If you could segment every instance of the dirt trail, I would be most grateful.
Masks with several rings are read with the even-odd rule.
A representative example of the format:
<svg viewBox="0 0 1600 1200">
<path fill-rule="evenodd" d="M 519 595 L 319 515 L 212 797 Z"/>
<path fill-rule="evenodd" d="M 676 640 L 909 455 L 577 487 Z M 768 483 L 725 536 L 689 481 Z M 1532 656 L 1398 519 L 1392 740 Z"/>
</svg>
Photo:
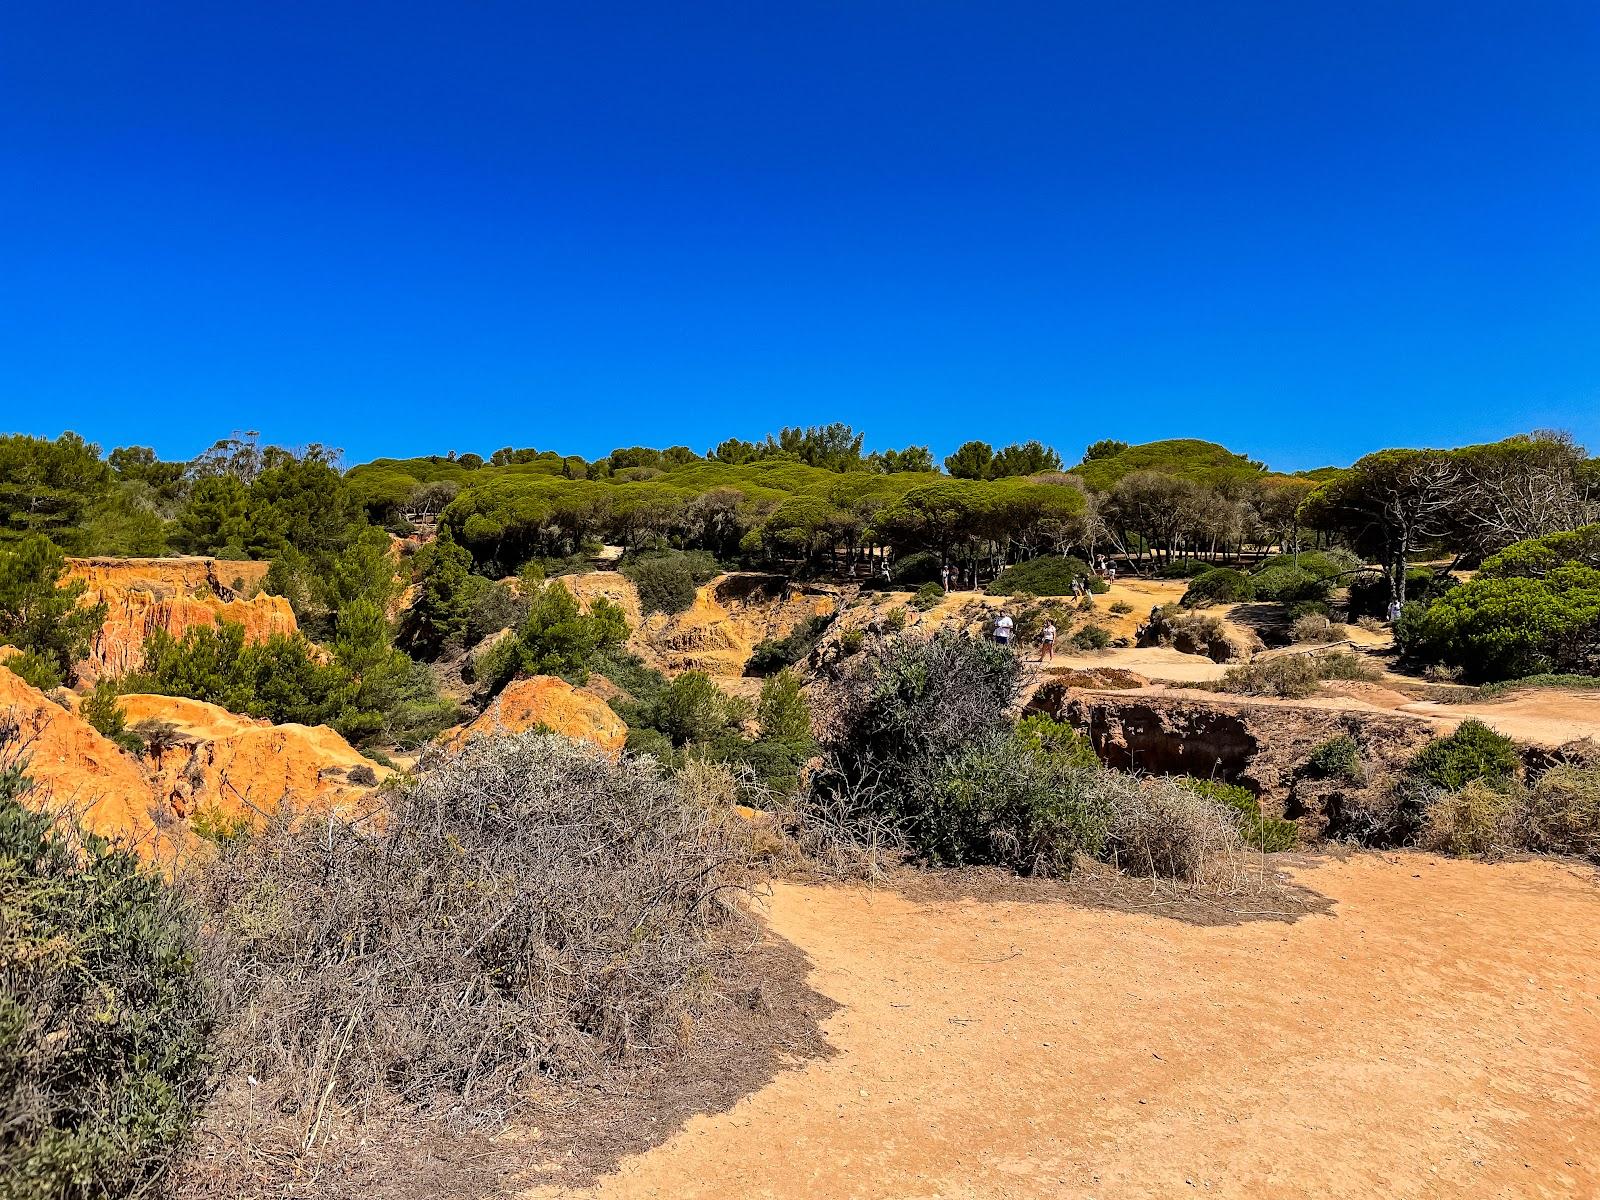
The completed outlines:
<svg viewBox="0 0 1600 1200">
<path fill-rule="evenodd" d="M 771 923 L 814 959 L 813 985 L 844 1006 L 825 1027 L 839 1054 L 785 1074 L 723 1115 L 700 1118 L 602 1183 L 601 1196 L 696 1198 L 1166 1197 L 1205 1193 L 1234 1197 L 1583 1197 L 1600 1195 L 1600 890 L 1593 873 L 1547 862 L 1483 865 L 1413 855 L 1361 855 L 1302 866 L 1297 878 L 1337 902 L 1328 914 L 1213 928 L 1056 903 L 916 902 L 892 893 L 779 885 L 770 905 Z"/>
</svg>

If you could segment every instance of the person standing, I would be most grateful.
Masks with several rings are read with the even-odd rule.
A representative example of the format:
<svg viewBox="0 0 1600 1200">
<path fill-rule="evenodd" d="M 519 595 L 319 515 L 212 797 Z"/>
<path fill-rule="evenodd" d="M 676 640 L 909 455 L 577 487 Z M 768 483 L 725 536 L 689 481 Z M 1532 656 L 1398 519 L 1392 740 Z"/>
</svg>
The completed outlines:
<svg viewBox="0 0 1600 1200">
<path fill-rule="evenodd" d="M 944 593 L 949 593 L 950 589 L 950 576 L 951 574 L 949 565 L 946 563 L 941 566 L 941 581 Z"/>
<path fill-rule="evenodd" d="M 1040 633 L 1040 662 L 1053 661 L 1054 646 L 1057 632 L 1056 627 L 1048 617 Z"/>
<path fill-rule="evenodd" d="M 1390 601 L 1387 611 L 1387 617 L 1388 621 L 1391 626 L 1395 625 L 1398 621 L 1402 613 L 1402 606 L 1396 597 Z"/>
<path fill-rule="evenodd" d="M 994 627 L 994 641 L 1003 647 L 1010 645 L 1014 628 L 1014 621 L 1007 611 L 1001 610 Z"/>
</svg>

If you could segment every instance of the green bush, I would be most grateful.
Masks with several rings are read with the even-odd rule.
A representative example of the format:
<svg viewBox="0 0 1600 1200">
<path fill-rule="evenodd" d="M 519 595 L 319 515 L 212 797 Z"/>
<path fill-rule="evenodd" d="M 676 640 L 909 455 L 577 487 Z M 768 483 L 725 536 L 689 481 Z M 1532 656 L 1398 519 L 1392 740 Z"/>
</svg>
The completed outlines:
<svg viewBox="0 0 1600 1200">
<path fill-rule="evenodd" d="M 1255 597 L 1255 585 L 1251 578 L 1240 571 L 1230 568 L 1215 568 L 1206 571 L 1194 578 L 1179 601 L 1180 606 L 1187 608 L 1205 607 L 1212 604 L 1225 604 L 1249 601 Z"/>
<path fill-rule="evenodd" d="M 1349 584 L 1347 604 L 1348 616 L 1352 621 L 1364 616 L 1386 619 L 1389 600 L 1389 582 L 1383 574 L 1376 572 L 1366 572 L 1353 578 Z M 1460 581 L 1447 573 L 1438 573 L 1427 567 L 1411 568 L 1406 575 L 1407 600 L 1427 604 L 1460 585 Z"/>
<path fill-rule="evenodd" d="M 31 682 L 53 677 L 57 684 L 71 676 L 74 665 L 88 653 L 91 639 L 106 617 L 106 605 L 82 606 L 79 602 L 87 587 L 81 580 L 62 585 L 66 564 L 62 552 L 44 536 L 31 535 L 13 543 L 0 543 L 0 645 L 16 646 L 33 658 L 20 669 L 14 664 L 11 669 Z"/>
<path fill-rule="evenodd" d="M 1286 561 L 1280 561 L 1250 577 L 1255 599 L 1288 604 L 1325 603 L 1331 591 L 1330 580 Z"/>
<path fill-rule="evenodd" d="M 1000 573 L 987 589 L 990 594 L 1012 596 L 1025 594 L 1037 596 L 1064 596 L 1072 594 L 1072 581 L 1077 579 L 1091 585 L 1095 578 L 1084 560 L 1069 556 L 1045 555 L 1008 567 Z"/>
<path fill-rule="evenodd" d="M 842 654 L 848 656 L 856 654 L 861 650 L 864 643 L 864 634 L 859 628 L 843 631 L 839 638 L 839 647 Z"/>
<path fill-rule="evenodd" d="M 1103 650 L 1110 646 L 1112 639 L 1111 634 L 1102 626 L 1090 622 L 1077 630 L 1071 637 L 1071 644 L 1081 650 Z"/>
<path fill-rule="evenodd" d="M 145 745 L 144 739 L 129 731 L 126 718 L 120 707 L 117 688 L 109 679 L 101 678 L 80 704 L 79 715 L 101 734 L 129 752 L 141 754 Z"/>
<path fill-rule="evenodd" d="M 1266 815 L 1262 810 L 1259 798 L 1246 787 L 1215 780 L 1185 777 L 1175 780 L 1179 785 L 1216 802 L 1234 815 L 1244 841 L 1252 848 L 1270 853 L 1295 849 L 1299 842 L 1299 829 L 1294 821 Z"/>
<path fill-rule="evenodd" d="M 0 668 L 7 669 L 34 688 L 47 693 L 64 685 L 63 676 L 54 661 L 36 654 L 24 652 L 0 659 Z"/>
<path fill-rule="evenodd" d="M 1313 748 L 1305 763 L 1306 770 L 1314 776 L 1331 779 L 1338 779 L 1353 783 L 1359 783 L 1364 776 L 1358 742 L 1348 734 L 1341 734 L 1322 742 Z"/>
<path fill-rule="evenodd" d="M 932 551 L 918 551 L 898 558 L 891 569 L 892 580 L 900 589 L 911 589 L 927 583 L 939 582 L 942 563 L 940 556 Z"/>
<path fill-rule="evenodd" d="M 1185 558 L 1165 560 L 1156 571 L 1157 577 L 1164 579 L 1191 579 L 1213 569 L 1212 565 L 1199 559 Z"/>
<path fill-rule="evenodd" d="M 911 606 L 920 611 L 928 611 L 935 607 L 943 600 L 945 594 L 940 582 L 931 582 L 921 585 L 911 601 Z"/>
<path fill-rule="evenodd" d="M 716 576 L 722 570 L 713 556 L 703 551 L 657 551 L 627 555 L 619 565 L 619 571 L 635 585 L 638 592 L 642 611 L 647 614 L 655 612 L 675 613 L 687 610 L 693 603 L 698 586 Z"/>
<path fill-rule="evenodd" d="M 765 640 L 757 644 L 746 664 L 745 675 L 766 676 L 788 667 L 797 665 L 807 658 L 834 619 L 834 614 L 820 614 L 804 621 L 783 638 Z"/>
<path fill-rule="evenodd" d="M 1600 674 L 1600 570 L 1570 563 L 1553 569 L 1544 578 L 1474 578 L 1429 604 L 1407 604 L 1397 632 L 1398 649 L 1410 660 L 1454 666 L 1471 680 L 1498 680 L 1545 674 Z"/>
<path fill-rule="evenodd" d="M 1432 740 L 1417 754 L 1407 768 L 1406 775 L 1410 781 L 1447 792 L 1457 792 L 1470 783 L 1479 782 L 1502 791 L 1510 788 L 1516 778 L 1521 762 L 1515 743 L 1477 719 L 1467 719 L 1452 734 Z"/>
<path fill-rule="evenodd" d="M 29 811 L 19 801 L 29 786 L 18 764 L 0 754 L 0 1089 L 0 1191 L 14 1200 L 100 1200 L 152 1192 L 186 1142 L 205 1099 L 214 1011 L 196 967 L 194 919 L 173 891 L 132 853 L 47 814 Z"/>
<path fill-rule="evenodd" d="M 475 678 L 488 685 L 490 693 L 498 693 L 515 677 L 527 675 L 556 675 L 584 681 L 596 656 L 619 647 L 630 633 L 621 608 L 603 596 L 595 599 L 586 613 L 563 583 L 554 579 L 529 598 L 527 615 L 512 636 L 504 639 L 475 661 Z"/>
</svg>

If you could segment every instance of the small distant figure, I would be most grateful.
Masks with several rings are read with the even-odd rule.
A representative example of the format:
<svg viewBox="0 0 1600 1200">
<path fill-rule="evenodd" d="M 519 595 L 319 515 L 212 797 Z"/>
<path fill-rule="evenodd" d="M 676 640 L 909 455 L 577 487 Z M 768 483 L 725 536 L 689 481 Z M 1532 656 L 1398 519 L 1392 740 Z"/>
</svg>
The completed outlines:
<svg viewBox="0 0 1600 1200">
<path fill-rule="evenodd" d="M 1074 600 L 1081 600 L 1084 592 L 1084 586 L 1082 577 L 1075 575 L 1071 581 L 1071 590 Z"/>
<path fill-rule="evenodd" d="M 1053 661 L 1053 656 L 1057 630 L 1053 622 L 1048 619 L 1041 630 L 1039 639 L 1040 651 L 1040 662 Z"/>
<path fill-rule="evenodd" d="M 1114 583 L 1117 576 L 1117 569 L 1114 562 L 1107 562 L 1105 573 L 1108 583 Z"/>
<path fill-rule="evenodd" d="M 951 572 L 948 563 L 941 566 L 941 581 L 944 592 L 948 593 L 950 589 Z"/>
<path fill-rule="evenodd" d="M 887 559 L 880 560 L 879 574 L 882 582 L 886 585 L 891 582 L 890 568 Z"/>
<path fill-rule="evenodd" d="M 1387 614 L 1388 621 L 1391 626 L 1397 623 L 1400 618 L 1402 611 L 1402 607 L 1398 599 L 1392 599 L 1388 605 Z"/>
<path fill-rule="evenodd" d="M 996 643 L 1003 647 L 1009 646 L 1011 642 L 1014 628 L 1014 621 L 1007 611 L 1002 610 L 995 623 L 993 636 Z"/>
</svg>

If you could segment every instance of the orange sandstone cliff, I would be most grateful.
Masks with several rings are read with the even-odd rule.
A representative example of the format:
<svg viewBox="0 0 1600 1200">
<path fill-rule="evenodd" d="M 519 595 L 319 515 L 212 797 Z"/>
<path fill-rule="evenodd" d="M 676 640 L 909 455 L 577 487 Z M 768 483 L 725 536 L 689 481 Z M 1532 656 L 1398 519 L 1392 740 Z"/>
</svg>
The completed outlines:
<svg viewBox="0 0 1600 1200">
<path fill-rule="evenodd" d="M 106 603 L 106 620 L 94 638 L 89 656 L 77 668 L 78 683 L 89 684 L 102 675 L 119 676 L 142 666 L 144 641 L 158 628 L 178 638 L 192 627 L 214 625 L 223 620 L 243 625 L 248 640 L 262 641 L 274 634 L 293 634 L 298 627 L 287 599 L 258 592 L 270 563 L 225 561 L 201 556 L 139 559 L 91 558 L 69 560 L 65 580 L 86 583 L 85 604 Z"/>
</svg>

